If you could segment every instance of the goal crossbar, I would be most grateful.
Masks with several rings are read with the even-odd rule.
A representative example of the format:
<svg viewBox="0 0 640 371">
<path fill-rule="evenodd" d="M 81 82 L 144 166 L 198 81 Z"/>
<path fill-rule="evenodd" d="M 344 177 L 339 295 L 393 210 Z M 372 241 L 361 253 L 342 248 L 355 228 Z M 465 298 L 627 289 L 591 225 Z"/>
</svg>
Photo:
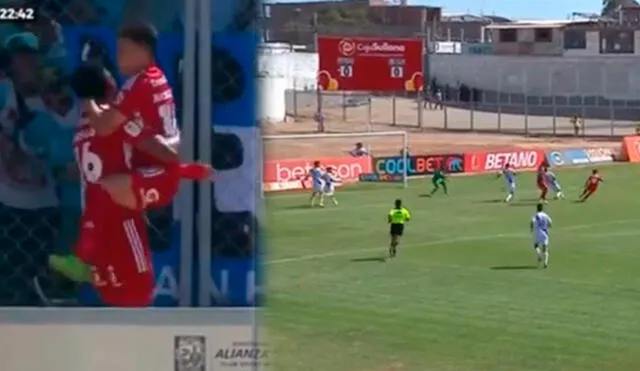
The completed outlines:
<svg viewBox="0 0 640 371">
<path fill-rule="evenodd" d="M 407 151 L 408 145 L 408 133 L 404 131 L 386 131 L 374 132 L 369 131 L 365 132 L 335 133 L 301 134 L 264 135 L 262 140 L 275 140 L 298 139 L 310 139 L 333 138 L 365 137 L 396 136 L 402 137 L 402 156 L 405 164 L 402 168 L 403 187 L 408 188 L 408 155 Z"/>
</svg>

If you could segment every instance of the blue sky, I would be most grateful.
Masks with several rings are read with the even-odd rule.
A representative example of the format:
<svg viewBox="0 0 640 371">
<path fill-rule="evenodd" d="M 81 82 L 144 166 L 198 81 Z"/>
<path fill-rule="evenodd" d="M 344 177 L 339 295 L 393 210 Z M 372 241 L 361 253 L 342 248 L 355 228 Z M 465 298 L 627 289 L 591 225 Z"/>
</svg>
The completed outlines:
<svg viewBox="0 0 640 371">
<path fill-rule="evenodd" d="M 464 12 L 492 14 L 500 15 L 517 19 L 564 19 L 573 12 L 595 13 L 599 13 L 602 2 L 601 0 L 540 0 L 534 1 L 516 0 L 409 0 L 411 4 L 421 5 L 442 6 L 445 13 L 459 13 Z"/>
<path fill-rule="evenodd" d="M 494 14 L 516 19 L 550 19 L 554 20 L 565 19 L 571 12 L 599 13 L 602 4 L 602 0 L 536 0 L 532 1 L 528 0 L 409 0 L 409 5 L 418 5 L 441 6 L 445 13 L 453 13 Z M 292 0 L 270 0 L 269 2 L 297 2 Z"/>
</svg>

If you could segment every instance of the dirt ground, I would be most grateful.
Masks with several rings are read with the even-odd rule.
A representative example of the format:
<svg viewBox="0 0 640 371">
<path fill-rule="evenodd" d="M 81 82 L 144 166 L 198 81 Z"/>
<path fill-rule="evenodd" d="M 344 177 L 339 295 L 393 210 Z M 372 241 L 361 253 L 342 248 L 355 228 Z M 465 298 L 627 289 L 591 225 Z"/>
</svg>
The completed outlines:
<svg viewBox="0 0 640 371">
<path fill-rule="evenodd" d="M 368 112 L 349 111 L 349 122 L 341 121 L 342 110 L 337 108 L 325 112 L 325 126 L 329 128 L 331 133 L 341 133 L 360 132 L 371 130 L 375 132 L 386 131 L 407 131 L 410 152 L 417 154 L 440 154 L 487 150 L 505 150 L 521 148 L 551 148 L 596 147 L 619 148 L 620 144 L 619 140 L 595 140 L 576 138 L 527 137 L 515 135 L 460 132 L 445 132 L 441 130 L 409 128 L 405 126 L 393 126 L 389 124 L 375 124 L 371 127 L 362 125 L 368 119 Z M 308 138 L 286 139 L 265 139 L 264 146 L 267 159 L 278 159 L 302 157 L 306 158 L 337 157 L 346 155 L 356 142 L 363 142 L 373 156 L 397 155 L 402 147 L 402 136 L 357 136 L 344 138 Z M 316 132 L 316 125 L 313 119 L 304 117 L 285 123 L 263 123 L 263 135 L 311 134 Z"/>
</svg>

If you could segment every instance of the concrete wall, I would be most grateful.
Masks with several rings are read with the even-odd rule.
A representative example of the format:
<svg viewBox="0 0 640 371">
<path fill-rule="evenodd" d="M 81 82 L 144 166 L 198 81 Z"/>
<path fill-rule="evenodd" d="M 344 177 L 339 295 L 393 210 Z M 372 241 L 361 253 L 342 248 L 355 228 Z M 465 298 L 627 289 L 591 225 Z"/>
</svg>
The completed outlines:
<svg viewBox="0 0 640 371">
<path fill-rule="evenodd" d="M 483 90 L 491 90 L 507 93 L 524 93 L 537 96 L 599 96 L 607 99 L 636 100 L 640 99 L 640 58 L 624 56 L 592 57 L 530 57 L 471 55 L 430 55 L 430 69 L 432 78 L 436 78 L 439 84 L 449 84 L 454 86 L 460 83 Z"/>
<path fill-rule="evenodd" d="M 263 76 L 279 77 L 283 77 L 287 79 L 287 88 L 298 90 L 315 90 L 318 64 L 318 53 L 296 52 L 292 52 L 287 44 L 280 44 L 283 46 L 274 45 L 263 48 L 259 51 L 258 60 L 258 73 Z"/>
<path fill-rule="evenodd" d="M 478 90 L 479 101 L 473 103 L 475 109 L 495 112 L 499 111 L 519 114 L 552 115 L 564 116 L 577 115 L 587 118 L 638 120 L 640 116 L 640 59 L 636 56 L 549 57 L 529 57 L 478 55 L 431 55 L 429 65 L 431 77 L 436 79 L 438 86 L 449 86 L 449 99 L 456 100 L 455 87 L 461 84 Z M 464 102 L 456 105 L 464 106 L 471 104 Z"/>
</svg>

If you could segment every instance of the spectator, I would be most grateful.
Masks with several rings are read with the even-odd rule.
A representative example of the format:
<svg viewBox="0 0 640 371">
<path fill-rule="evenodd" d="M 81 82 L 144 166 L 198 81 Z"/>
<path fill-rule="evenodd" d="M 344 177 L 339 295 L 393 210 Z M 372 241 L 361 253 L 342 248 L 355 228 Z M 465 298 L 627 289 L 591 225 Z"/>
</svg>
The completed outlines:
<svg viewBox="0 0 640 371">
<path fill-rule="evenodd" d="M 423 104 L 423 109 L 426 109 L 427 107 L 428 106 L 430 110 L 431 108 L 431 98 L 432 100 L 431 94 L 432 96 L 431 91 L 427 85 L 425 85 L 422 90 Z"/>
<path fill-rule="evenodd" d="M 438 89 L 435 94 L 435 109 L 438 109 L 443 110 L 444 106 L 443 105 L 443 94 L 441 90 L 439 89 Z"/>
<path fill-rule="evenodd" d="M 0 305 L 56 305 L 46 297 L 66 298 L 77 296 L 74 287 L 58 287 L 59 282 L 52 281 L 47 268 L 47 257 L 51 252 L 69 249 L 77 235 L 77 215 L 80 208 L 79 178 L 70 144 L 77 121 L 74 97 L 68 94 L 65 77 L 80 60 L 105 66 L 114 76 L 118 75 L 110 40 L 100 38 L 103 30 L 115 32 L 127 17 L 133 19 L 140 17 L 151 20 L 163 31 L 175 31 L 180 28 L 184 2 L 161 0 L 162 6 L 146 1 L 110 0 L 33 1 L 39 21 L 28 23 L 7 23 L 0 25 L 0 221 Z M 212 243 L 212 255 L 249 257 L 254 251 L 258 224 L 253 208 L 256 200 L 244 195 L 255 185 L 241 177 L 215 182 L 212 197 L 218 201 L 213 204 L 211 221 L 212 233 L 216 237 Z M 231 133 L 213 133 L 212 159 L 224 169 L 242 169 L 241 174 L 254 173 L 253 162 L 247 160 L 243 142 L 235 131 Z M 171 231 L 175 227 L 171 208 L 149 212 L 151 246 L 156 252 L 169 248 Z M 61 26 L 88 30 L 78 41 L 74 36 L 65 41 Z M 213 12 L 226 20 L 215 24 L 221 29 L 237 23 L 233 12 Z M 324 131 L 324 118 L 319 113 L 316 117 L 320 131 Z M 175 71 L 179 71 L 180 55 L 176 53 Z M 80 53 L 69 54 L 68 50 L 80 48 Z M 234 125 L 225 123 L 220 125 L 236 130 Z M 68 45 L 69 41 L 80 45 Z"/>
<path fill-rule="evenodd" d="M 583 125 L 583 119 L 576 115 L 575 115 L 571 117 L 570 122 L 572 126 L 574 133 L 575 137 L 576 136 L 580 135 L 580 132 Z"/>
<path fill-rule="evenodd" d="M 39 43 L 39 50 L 46 65 L 50 67 L 56 67 L 62 69 L 67 67 L 67 52 L 64 43 L 61 25 L 45 16 L 39 18 L 36 22 L 25 25 L 25 28 L 37 36 Z"/>
<path fill-rule="evenodd" d="M 369 156 L 369 155 L 368 151 L 364 148 L 363 143 L 359 142 L 357 144 L 356 142 L 354 149 L 353 149 L 349 152 L 351 156 L 356 157 L 362 157 Z"/>
</svg>

